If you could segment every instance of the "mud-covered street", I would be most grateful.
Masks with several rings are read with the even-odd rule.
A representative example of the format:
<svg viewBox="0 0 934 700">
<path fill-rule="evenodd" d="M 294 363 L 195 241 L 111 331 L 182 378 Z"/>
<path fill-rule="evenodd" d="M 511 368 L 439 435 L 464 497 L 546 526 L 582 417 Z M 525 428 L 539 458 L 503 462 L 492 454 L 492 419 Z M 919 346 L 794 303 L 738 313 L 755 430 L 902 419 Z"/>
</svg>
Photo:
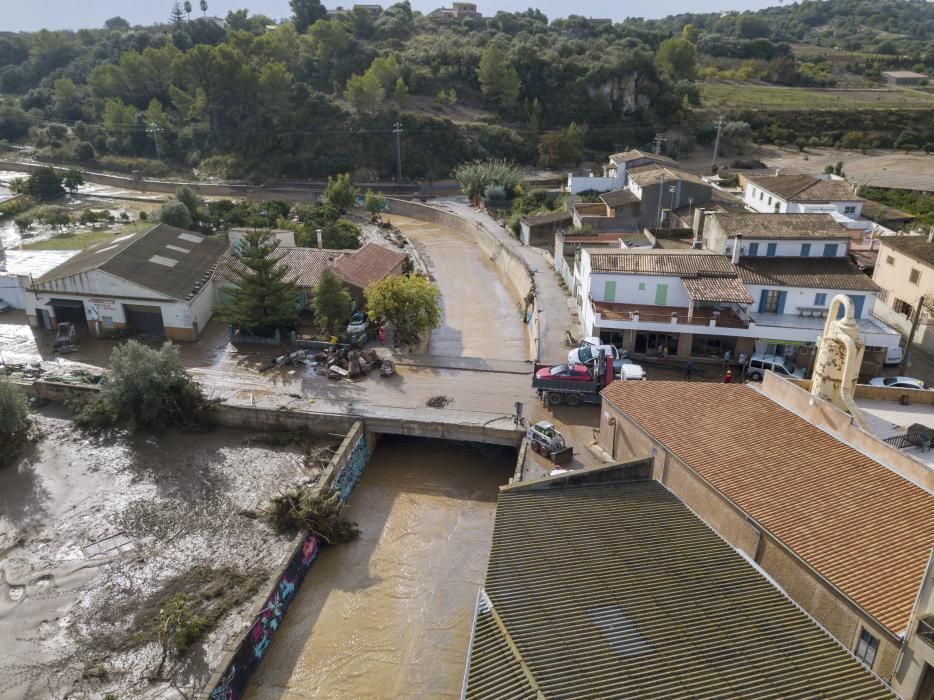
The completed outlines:
<svg viewBox="0 0 934 700">
<path fill-rule="evenodd" d="M 498 487 L 511 477 L 516 454 L 510 449 L 486 448 L 412 439 L 383 437 L 350 500 L 349 516 L 360 524 L 360 540 L 324 550 L 291 607 L 252 683 L 249 700 L 351 698 L 360 700 L 391 697 L 432 698 L 459 697 L 475 601 L 486 570 Z"/>
<path fill-rule="evenodd" d="M 43 438 L 12 464 L 0 471 L 0 644 L 5 654 L 0 666 L 0 697 L 4 700 L 99 696 L 111 691 L 121 698 L 158 697 L 171 682 L 187 692 L 202 687 L 222 654 L 221 644 L 249 618 L 252 599 L 282 555 L 289 550 L 290 539 L 276 534 L 266 523 L 243 514 L 263 507 L 270 496 L 296 482 L 312 478 L 299 450 L 243 444 L 246 434 L 228 430 L 196 435 L 171 432 L 157 438 L 95 440 L 73 430 L 63 408 L 50 407 L 35 417 Z M 180 664 L 170 660 L 161 682 L 148 680 L 159 662 L 159 646 L 150 634 L 160 606 L 171 593 L 184 592 L 192 599 L 217 586 L 220 623 Z"/>
</svg>

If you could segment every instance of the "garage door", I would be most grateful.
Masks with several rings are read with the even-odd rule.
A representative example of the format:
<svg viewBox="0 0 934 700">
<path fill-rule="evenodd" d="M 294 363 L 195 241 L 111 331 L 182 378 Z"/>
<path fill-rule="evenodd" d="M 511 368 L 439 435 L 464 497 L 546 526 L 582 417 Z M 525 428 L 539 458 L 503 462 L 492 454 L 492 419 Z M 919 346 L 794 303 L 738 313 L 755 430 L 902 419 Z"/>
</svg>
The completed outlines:
<svg viewBox="0 0 934 700">
<path fill-rule="evenodd" d="M 131 327 L 140 334 L 159 337 L 165 337 L 165 330 L 160 307 L 156 306 L 128 305 L 124 304 L 124 309 L 127 325 Z"/>
<path fill-rule="evenodd" d="M 59 322 L 71 322 L 80 327 L 86 323 L 86 316 L 84 308 L 83 301 L 79 299 L 62 299 L 54 298 L 49 300 L 48 304 L 52 309 L 58 323 Z"/>
</svg>

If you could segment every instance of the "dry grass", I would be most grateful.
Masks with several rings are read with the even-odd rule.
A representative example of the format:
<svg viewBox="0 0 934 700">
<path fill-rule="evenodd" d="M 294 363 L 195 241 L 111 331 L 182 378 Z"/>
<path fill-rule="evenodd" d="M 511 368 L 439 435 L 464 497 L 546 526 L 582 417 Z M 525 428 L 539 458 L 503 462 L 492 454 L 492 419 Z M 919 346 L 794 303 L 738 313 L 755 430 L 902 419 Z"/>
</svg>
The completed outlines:
<svg viewBox="0 0 934 700">
<path fill-rule="evenodd" d="M 737 110 L 742 109 L 783 110 L 920 109 L 934 107 L 934 95 L 922 91 L 903 89 L 858 89 L 796 88 L 750 83 L 706 82 L 701 85 L 703 105 L 713 109 Z"/>
</svg>

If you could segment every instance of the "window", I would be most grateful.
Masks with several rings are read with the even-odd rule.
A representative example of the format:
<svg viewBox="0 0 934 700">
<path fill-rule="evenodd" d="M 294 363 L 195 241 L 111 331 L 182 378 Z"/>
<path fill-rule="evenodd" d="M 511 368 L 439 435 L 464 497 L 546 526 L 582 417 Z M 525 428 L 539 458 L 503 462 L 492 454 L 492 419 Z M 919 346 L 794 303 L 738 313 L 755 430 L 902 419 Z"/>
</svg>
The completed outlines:
<svg viewBox="0 0 934 700">
<path fill-rule="evenodd" d="M 616 281 L 606 281 L 604 288 L 603 301 L 610 302 L 614 302 L 616 293 Z"/>
<path fill-rule="evenodd" d="M 801 257 L 806 257 L 810 256 L 811 247 L 811 243 L 804 243 L 801 247 L 801 254 L 800 252 Z"/>
<path fill-rule="evenodd" d="M 777 245 L 776 243 L 767 243 L 766 256 L 776 256 Z"/>
<path fill-rule="evenodd" d="M 856 208 L 858 208 L 854 205 L 846 205 L 848 206 L 844 206 L 844 214 L 855 214 L 856 212 Z"/>
<path fill-rule="evenodd" d="M 638 285 L 638 290 L 640 291 L 644 291 L 646 287 L 644 282 L 640 282 Z"/>
<path fill-rule="evenodd" d="M 861 629 L 855 653 L 856 657 L 863 661 L 867 666 L 872 667 L 878 650 L 879 641 L 865 629 Z"/>
<path fill-rule="evenodd" d="M 758 242 L 752 242 L 754 243 L 750 243 L 749 250 L 749 255 L 752 256 L 757 256 L 758 254 L 758 249 L 759 245 Z"/>
<path fill-rule="evenodd" d="M 892 266 L 894 266 L 895 260 L 893 256 L 886 256 L 886 264 Z"/>
<path fill-rule="evenodd" d="M 912 268 L 910 272 L 909 279 L 910 282 L 915 285 L 918 285 L 920 280 L 920 270 Z"/>
<path fill-rule="evenodd" d="M 772 203 L 772 198 L 770 195 L 768 198 L 768 203 L 771 207 Z"/>
<path fill-rule="evenodd" d="M 838 244 L 824 244 L 823 255 L 825 257 L 833 257 L 837 256 Z"/>
<path fill-rule="evenodd" d="M 761 191 L 759 191 L 759 200 L 763 200 L 764 198 L 764 193 Z"/>
<path fill-rule="evenodd" d="M 815 293 L 814 306 L 824 306 L 826 303 L 826 293 Z"/>
<path fill-rule="evenodd" d="M 778 313 L 779 304 L 781 292 L 777 290 L 768 290 L 764 292 L 764 301 L 761 311 L 765 313 Z"/>
</svg>

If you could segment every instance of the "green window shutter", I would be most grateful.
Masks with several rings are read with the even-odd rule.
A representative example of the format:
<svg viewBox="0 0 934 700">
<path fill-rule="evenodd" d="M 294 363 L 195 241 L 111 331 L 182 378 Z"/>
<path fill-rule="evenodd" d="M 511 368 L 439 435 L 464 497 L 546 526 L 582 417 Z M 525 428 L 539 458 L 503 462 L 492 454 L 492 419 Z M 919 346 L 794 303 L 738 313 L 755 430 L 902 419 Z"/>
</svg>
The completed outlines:
<svg viewBox="0 0 934 700">
<path fill-rule="evenodd" d="M 656 296 L 655 301 L 656 305 L 667 305 L 667 300 L 668 284 L 658 284 L 656 288 Z"/>
<path fill-rule="evenodd" d="M 606 281 L 604 288 L 603 300 L 607 302 L 615 302 L 616 290 L 616 281 Z"/>
</svg>

